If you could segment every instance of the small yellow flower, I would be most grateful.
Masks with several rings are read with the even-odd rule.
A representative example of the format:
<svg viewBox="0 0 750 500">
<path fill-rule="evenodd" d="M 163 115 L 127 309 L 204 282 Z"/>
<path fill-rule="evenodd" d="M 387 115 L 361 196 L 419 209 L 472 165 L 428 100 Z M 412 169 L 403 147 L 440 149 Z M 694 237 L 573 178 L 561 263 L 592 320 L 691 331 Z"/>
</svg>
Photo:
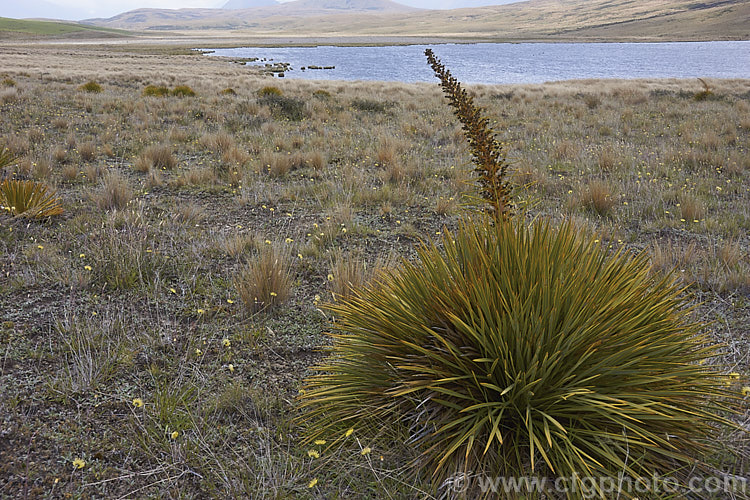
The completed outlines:
<svg viewBox="0 0 750 500">
<path fill-rule="evenodd" d="M 750 386 L 747 386 L 742 388 L 742 395 L 745 396 L 750 396 Z"/>
<path fill-rule="evenodd" d="M 45 248 L 41 245 L 38 245 L 37 248 L 41 250 L 41 249 Z"/>
<path fill-rule="evenodd" d="M 334 278 L 333 274 L 329 274 L 328 273 L 327 278 L 329 282 L 334 280 Z"/>
<path fill-rule="evenodd" d="M 205 310 L 203 309 L 197 309 L 197 313 L 200 314 L 204 314 L 205 312 Z"/>
<path fill-rule="evenodd" d="M 276 297 L 277 295 L 277 293 L 275 292 L 270 292 L 270 294 L 272 297 Z"/>
<path fill-rule="evenodd" d="M 169 289 L 171 293 L 175 294 L 177 293 L 176 289 L 172 288 Z"/>
<path fill-rule="evenodd" d="M 227 348 L 231 346 L 231 342 L 228 338 L 224 338 L 222 341 L 223 346 L 227 347 Z"/>
<path fill-rule="evenodd" d="M 362 449 L 361 454 L 362 455 L 364 456 L 370 454 L 371 452 L 371 448 L 369 447 L 364 447 L 366 448 Z"/>
<path fill-rule="evenodd" d="M 92 267 L 90 265 L 86 265 L 85 267 L 84 265 L 84 269 L 88 271 L 92 271 Z"/>
<path fill-rule="evenodd" d="M 290 243 L 294 241 L 293 240 L 292 238 L 288 238 L 288 236 L 285 240 L 286 243 Z"/>
<path fill-rule="evenodd" d="M 86 464 L 86 463 L 82 458 L 78 457 L 72 461 L 72 463 L 75 469 L 83 469 Z"/>
<path fill-rule="evenodd" d="M 79 258 L 85 258 L 86 254 L 85 256 L 85 253 L 80 253 L 79 256 Z"/>
<path fill-rule="evenodd" d="M 143 407 L 144 404 L 142 399 L 140 398 L 136 398 L 132 400 L 132 402 L 133 406 L 137 408 Z"/>
<path fill-rule="evenodd" d="M 266 239 L 265 242 L 266 244 L 271 245 L 272 243 L 270 240 Z"/>
<path fill-rule="evenodd" d="M 354 431 L 354 430 L 352 427 L 345 432 L 345 437 L 349 437 Z"/>
<path fill-rule="evenodd" d="M 316 459 L 320 457 L 320 455 L 318 451 L 310 449 L 307 453 L 309 457 L 314 458 Z"/>
<path fill-rule="evenodd" d="M 301 254 L 297 254 L 297 255 L 299 259 L 303 259 L 303 255 Z"/>
<path fill-rule="evenodd" d="M 203 353 L 201 349 L 197 348 L 195 349 L 195 353 L 197 356 L 201 356 Z"/>
<path fill-rule="evenodd" d="M 317 445 L 322 445 L 326 444 L 326 440 L 321 439 L 313 441 L 315 442 L 313 443 Z"/>
<path fill-rule="evenodd" d="M 232 304 L 234 304 L 234 301 L 231 299 L 227 299 L 227 303 Z"/>
<path fill-rule="evenodd" d="M 318 483 L 318 479 L 317 478 L 313 478 L 308 484 L 308 488 L 313 488 Z"/>
<path fill-rule="evenodd" d="M 178 438 L 179 436 L 179 432 L 177 431 L 173 431 L 170 436 L 173 440 Z"/>
<path fill-rule="evenodd" d="M 228 368 L 231 374 L 232 372 L 233 374 L 234 368 L 233 363 L 232 365 L 231 362 L 228 366 Z"/>
</svg>

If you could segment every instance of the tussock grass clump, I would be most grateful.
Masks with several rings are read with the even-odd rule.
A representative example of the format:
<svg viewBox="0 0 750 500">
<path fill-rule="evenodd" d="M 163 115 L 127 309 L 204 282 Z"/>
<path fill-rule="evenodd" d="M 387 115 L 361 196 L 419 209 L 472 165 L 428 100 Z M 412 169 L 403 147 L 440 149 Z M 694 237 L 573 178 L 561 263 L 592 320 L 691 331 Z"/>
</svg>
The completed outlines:
<svg viewBox="0 0 750 500">
<path fill-rule="evenodd" d="M 78 150 L 82 160 L 87 162 L 92 161 L 96 158 L 97 154 L 97 150 L 96 145 L 92 142 L 86 142 L 81 144 Z"/>
<path fill-rule="evenodd" d="M 233 89 L 234 88 L 228 87 L 219 92 L 220 95 L 227 95 L 232 96 L 237 95 L 237 92 Z"/>
<path fill-rule="evenodd" d="M 92 80 L 80 86 L 79 85 L 79 90 L 89 93 L 100 93 L 104 90 L 101 85 L 95 81 Z"/>
<path fill-rule="evenodd" d="M 98 190 L 91 195 L 93 200 L 98 207 L 103 210 L 124 209 L 133 198 L 133 191 L 125 178 L 116 173 L 109 173 L 102 181 Z"/>
<path fill-rule="evenodd" d="M 385 274 L 374 286 L 358 291 L 352 298 L 327 306 L 336 319 L 329 358 L 308 381 L 301 401 L 307 410 L 308 440 L 327 439 L 353 427 L 365 435 L 377 435 L 382 428 L 401 429 L 423 453 L 418 468 L 432 471 L 437 484 L 459 472 L 490 476 L 523 476 L 531 472 L 569 478 L 584 475 L 600 477 L 668 475 L 683 486 L 694 463 L 722 450 L 714 439 L 718 430 L 733 428 L 720 414 L 725 408 L 720 401 L 728 395 L 718 374 L 701 362 L 716 354 L 701 334 L 701 326 L 691 321 L 682 290 L 670 276 L 654 278 L 646 255 L 611 254 L 567 223 L 555 230 L 541 220 L 529 227 L 515 220 L 492 223 L 485 217 L 479 221 L 464 221 L 455 234 L 446 232 L 438 243 L 420 248 L 417 262 L 404 262 L 402 271 Z"/>
<path fill-rule="evenodd" d="M 580 196 L 580 200 L 583 207 L 596 213 L 601 216 L 609 215 L 614 206 L 615 200 L 611 187 L 605 182 L 598 180 L 593 180 L 584 187 Z"/>
<path fill-rule="evenodd" d="M 54 191 L 50 191 L 46 185 L 34 181 L 24 180 L 6 179 L 0 183 L 0 210 L 6 210 L 13 215 L 30 218 L 42 218 L 61 214 L 63 211 L 60 200 L 56 195 Z"/>
<path fill-rule="evenodd" d="M 5 87 L 14 87 L 17 85 L 16 81 L 11 78 L 4 78 L 2 81 L 2 85 Z"/>
<path fill-rule="evenodd" d="M 287 301 L 291 294 L 292 280 L 292 259 L 288 251 L 280 249 L 272 245 L 266 245 L 260 251 L 256 258 L 252 259 L 233 281 L 246 310 L 253 314 L 269 311 Z"/>
<path fill-rule="evenodd" d="M 177 162 L 172 152 L 171 146 L 167 144 L 154 144 L 146 148 L 142 154 L 143 158 L 149 162 L 155 168 L 160 169 L 171 170 L 175 167 Z"/>
</svg>

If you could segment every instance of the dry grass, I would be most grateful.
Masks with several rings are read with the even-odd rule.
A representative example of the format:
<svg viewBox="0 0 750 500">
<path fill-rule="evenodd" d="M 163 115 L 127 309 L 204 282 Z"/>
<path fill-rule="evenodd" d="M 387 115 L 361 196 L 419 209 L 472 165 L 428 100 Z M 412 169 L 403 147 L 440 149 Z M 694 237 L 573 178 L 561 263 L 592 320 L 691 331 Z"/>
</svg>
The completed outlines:
<svg viewBox="0 0 750 500">
<path fill-rule="evenodd" d="M 251 258 L 247 265 L 239 273 L 234 282 L 237 291 L 246 309 L 251 313 L 268 312 L 286 302 L 292 293 L 291 258 L 289 252 L 273 245 L 269 244 L 261 248 L 257 257 Z"/>
<path fill-rule="evenodd" d="M 113 172 L 109 174 L 102 180 L 98 189 L 92 194 L 92 198 L 97 207 L 103 210 L 119 210 L 124 209 L 133 198 L 133 192 L 127 180 L 119 174 Z"/>
</svg>

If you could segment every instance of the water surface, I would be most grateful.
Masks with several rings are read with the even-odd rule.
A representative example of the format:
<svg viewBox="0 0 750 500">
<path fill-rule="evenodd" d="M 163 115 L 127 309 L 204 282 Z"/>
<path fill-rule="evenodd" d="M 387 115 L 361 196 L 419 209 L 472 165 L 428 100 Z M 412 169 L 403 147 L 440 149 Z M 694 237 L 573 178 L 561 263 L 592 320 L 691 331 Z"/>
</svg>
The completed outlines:
<svg viewBox="0 0 750 500">
<path fill-rule="evenodd" d="M 241 58 L 255 58 L 290 63 L 292 70 L 285 73 L 286 78 L 349 80 L 372 80 L 410 82 L 435 81 L 423 52 L 429 46 L 458 79 L 465 83 L 538 83 L 561 80 L 603 78 L 631 79 L 636 78 L 750 78 L 750 41 L 718 41 L 712 42 L 617 43 L 499 43 L 416 45 L 361 47 L 319 46 L 315 47 L 250 47 L 219 49 L 208 55 Z M 310 66 L 336 66 L 331 70 L 300 70 Z M 247 63 L 265 65 L 266 62 Z"/>
</svg>

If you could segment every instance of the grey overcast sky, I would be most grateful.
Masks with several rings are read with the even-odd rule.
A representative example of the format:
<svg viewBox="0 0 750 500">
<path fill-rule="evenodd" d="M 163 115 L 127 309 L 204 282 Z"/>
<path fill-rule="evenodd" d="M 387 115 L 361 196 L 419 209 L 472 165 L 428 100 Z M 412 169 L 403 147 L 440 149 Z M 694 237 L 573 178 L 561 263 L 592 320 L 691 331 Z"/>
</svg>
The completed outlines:
<svg viewBox="0 0 750 500">
<path fill-rule="evenodd" d="M 189 8 L 221 8 L 228 0 L 53 0 L 0 0 L 0 17 L 27 18 L 33 17 L 77 20 L 96 17 L 108 17 L 131 10 L 141 8 L 166 8 L 170 9 Z M 521 0 L 394 0 L 400 3 L 423 8 L 453 8 L 510 3 Z"/>
</svg>

